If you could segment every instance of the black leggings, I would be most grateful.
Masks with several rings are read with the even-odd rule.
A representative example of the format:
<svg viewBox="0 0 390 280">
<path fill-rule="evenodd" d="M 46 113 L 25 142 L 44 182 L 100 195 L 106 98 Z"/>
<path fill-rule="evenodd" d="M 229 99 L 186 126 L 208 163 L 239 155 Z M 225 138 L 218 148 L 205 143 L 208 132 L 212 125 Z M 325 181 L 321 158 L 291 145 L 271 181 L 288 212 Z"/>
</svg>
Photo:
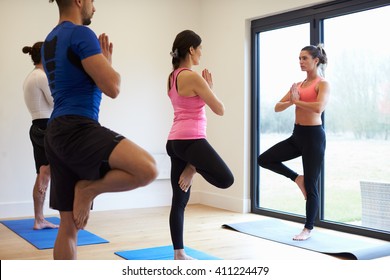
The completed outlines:
<svg viewBox="0 0 390 280">
<path fill-rule="evenodd" d="M 326 137 L 322 126 L 305 126 L 295 125 L 292 136 L 285 140 L 275 145 L 263 153 L 258 158 L 258 164 L 262 167 L 270 170 L 289 178 L 293 181 L 297 178 L 298 174 L 282 163 L 283 162 L 302 156 L 303 170 L 305 188 L 307 193 L 306 208 L 306 219 L 305 228 L 309 229 L 313 229 L 315 220 L 319 209 L 319 199 L 318 182 L 324 157 L 326 142 Z"/>
<path fill-rule="evenodd" d="M 167 152 L 171 159 L 171 183 L 173 192 L 171 209 L 169 221 L 172 242 L 175 250 L 184 248 L 183 236 L 184 218 L 184 211 L 190 196 L 190 189 L 186 192 L 182 191 L 178 183 L 181 175 L 188 163 L 192 165 L 196 168 L 197 173 L 201 174 L 209 183 L 221 189 L 225 189 L 231 186 L 234 182 L 234 178 L 229 168 L 208 142 L 206 139 L 196 139 L 194 140 L 168 140 L 166 146 Z"/>
</svg>

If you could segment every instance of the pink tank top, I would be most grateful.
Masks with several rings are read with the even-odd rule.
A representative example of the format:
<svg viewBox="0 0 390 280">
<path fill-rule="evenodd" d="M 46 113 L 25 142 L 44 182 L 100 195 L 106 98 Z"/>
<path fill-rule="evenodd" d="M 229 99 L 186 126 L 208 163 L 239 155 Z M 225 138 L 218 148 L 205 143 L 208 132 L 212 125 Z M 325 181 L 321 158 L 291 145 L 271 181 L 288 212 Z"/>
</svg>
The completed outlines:
<svg viewBox="0 0 390 280">
<path fill-rule="evenodd" d="M 177 77 L 180 72 L 184 70 L 191 71 L 190 69 L 184 68 L 179 68 L 174 71 L 170 79 L 170 84 L 171 86 L 168 92 L 174 111 L 174 118 L 173 123 L 167 140 L 177 140 L 200 139 L 206 138 L 206 130 L 207 122 L 205 108 L 205 102 L 198 96 L 188 97 L 180 96 L 177 91 Z"/>
<path fill-rule="evenodd" d="M 315 89 L 315 88 L 317 85 L 322 79 L 323 78 L 319 77 L 313 81 L 308 87 L 301 87 L 302 83 L 299 84 L 298 89 L 300 95 L 300 99 L 301 101 L 310 102 L 315 102 L 317 99 L 317 93 Z"/>
</svg>

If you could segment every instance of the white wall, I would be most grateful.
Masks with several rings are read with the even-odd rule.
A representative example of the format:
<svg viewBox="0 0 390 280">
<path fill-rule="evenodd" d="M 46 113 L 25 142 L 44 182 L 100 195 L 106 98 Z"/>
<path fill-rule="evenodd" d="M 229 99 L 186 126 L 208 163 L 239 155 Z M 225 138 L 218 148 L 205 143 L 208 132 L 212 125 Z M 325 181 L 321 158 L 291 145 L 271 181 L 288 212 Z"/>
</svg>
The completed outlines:
<svg viewBox="0 0 390 280">
<path fill-rule="evenodd" d="M 226 112 L 224 118 L 213 116 L 209 110 L 208 139 L 230 166 L 235 176 L 235 183 L 230 189 L 222 191 L 211 187 L 200 177 L 195 178 L 191 201 L 245 213 L 249 208 L 249 150 L 250 40 L 249 35 L 250 19 L 303 7 L 324 1 L 307 0 L 283 1 L 261 0 L 117 0 L 113 1 L 97 1 L 95 5 L 97 10 L 90 27 L 98 34 L 106 32 L 114 44 L 113 66 L 122 74 L 122 88 L 120 96 L 114 100 L 104 97 L 101 108 L 100 123 L 123 134 L 140 145 L 154 155 L 165 154 L 165 143 L 172 119 L 172 109 L 165 92 L 167 75 L 171 68 L 169 52 L 175 35 L 185 29 L 192 29 L 203 38 L 203 58 L 200 66 L 194 69 L 198 71 L 207 66 L 213 73 L 215 91 L 225 104 Z M 43 39 L 58 21 L 57 6 L 46 1 L 28 0 L 0 0 L 0 32 L 1 36 L 0 53 L 1 58 L 0 71 L 1 100 L 0 107 L 0 218 L 32 215 L 32 187 L 35 177 L 32 149 L 28 134 L 31 120 L 23 99 L 22 86 L 24 78 L 32 69 L 30 58 L 21 52 L 22 47 Z M 145 188 L 126 193 L 101 195 L 94 203 L 96 210 L 148 207 L 170 205 L 170 185 L 168 180 L 157 180 Z M 57 213 L 45 207 L 45 214 Z"/>
</svg>

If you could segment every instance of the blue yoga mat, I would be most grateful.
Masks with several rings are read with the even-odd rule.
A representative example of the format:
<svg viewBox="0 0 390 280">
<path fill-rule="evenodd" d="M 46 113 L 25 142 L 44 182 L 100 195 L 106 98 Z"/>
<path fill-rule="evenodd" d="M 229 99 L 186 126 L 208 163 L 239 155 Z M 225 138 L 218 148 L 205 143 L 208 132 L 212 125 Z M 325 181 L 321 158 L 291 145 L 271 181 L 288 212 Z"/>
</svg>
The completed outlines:
<svg viewBox="0 0 390 280">
<path fill-rule="evenodd" d="M 302 225 L 297 226 L 293 224 L 283 222 L 277 219 L 265 219 L 263 220 L 231 224 L 223 224 L 223 228 L 231 229 L 243 233 L 273 241 L 326 254 L 343 256 L 354 259 L 362 260 L 366 260 L 389 256 L 390 256 L 390 243 L 385 241 L 362 238 L 346 234 L 336 234 L 321 232 L 314 230 L 310 238 L 305 241 L 295 241 L 291 238 L 302 230 Z"/>
<path fill-rule="evenodd" d="M 5 220 L 0 222 L 21 237 L 40 250 L 53 248 L 58 231 L 58 229 L 48 229 L 34 230 L 33 227 L 34 223 L 34 219 L 23 219 L 21 220 Z M 78 241 L 77 245 L 80 246 L 87 245 L 105 243 L 110 242 L 100 237 L 85 230 L 80 230 L 78 234 Z M 60 219 L 56 217 L 49 217 L 45 219 L 54 224 L 60 224 Z"/>
<path fill-rule="evenodd" d="M 170 245 L 164 246 L 147 248 L 134 250 L 123 251 L 115 252 L 115 254 L 127 260 L 174 260 L 173 247 Z M 197 250 L 188 247 L 184 247 L 186 254 L 198 260 L 220 260 L 220 259 Z"/>
</svg>

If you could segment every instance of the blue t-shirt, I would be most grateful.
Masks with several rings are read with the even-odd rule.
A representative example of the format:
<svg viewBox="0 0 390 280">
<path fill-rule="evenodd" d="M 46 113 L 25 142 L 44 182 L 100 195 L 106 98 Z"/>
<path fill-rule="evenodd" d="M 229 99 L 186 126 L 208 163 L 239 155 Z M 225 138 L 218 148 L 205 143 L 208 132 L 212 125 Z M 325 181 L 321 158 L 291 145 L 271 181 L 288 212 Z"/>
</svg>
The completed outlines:
<svg viewBox="0 0 390 280">
<path fill-rule="evenodd" d="M 98 121 L 100 102 L 101 104 L 102 93 L 90 76 L 86 72 L 82 66 L 81 61 L 93 55 L 101 53 L 100 45 L 96 35 L 90 28 L 80 25 L 76 25 L 70 22 L 65 21 L 55 27 L 47 37 L 42 48 L 42 62 L 47 76 L 54 101 L 54 108 L 50 119 L 65 115 L 75 115 L 87 117 L 92 119 Z"/>
</svg>

